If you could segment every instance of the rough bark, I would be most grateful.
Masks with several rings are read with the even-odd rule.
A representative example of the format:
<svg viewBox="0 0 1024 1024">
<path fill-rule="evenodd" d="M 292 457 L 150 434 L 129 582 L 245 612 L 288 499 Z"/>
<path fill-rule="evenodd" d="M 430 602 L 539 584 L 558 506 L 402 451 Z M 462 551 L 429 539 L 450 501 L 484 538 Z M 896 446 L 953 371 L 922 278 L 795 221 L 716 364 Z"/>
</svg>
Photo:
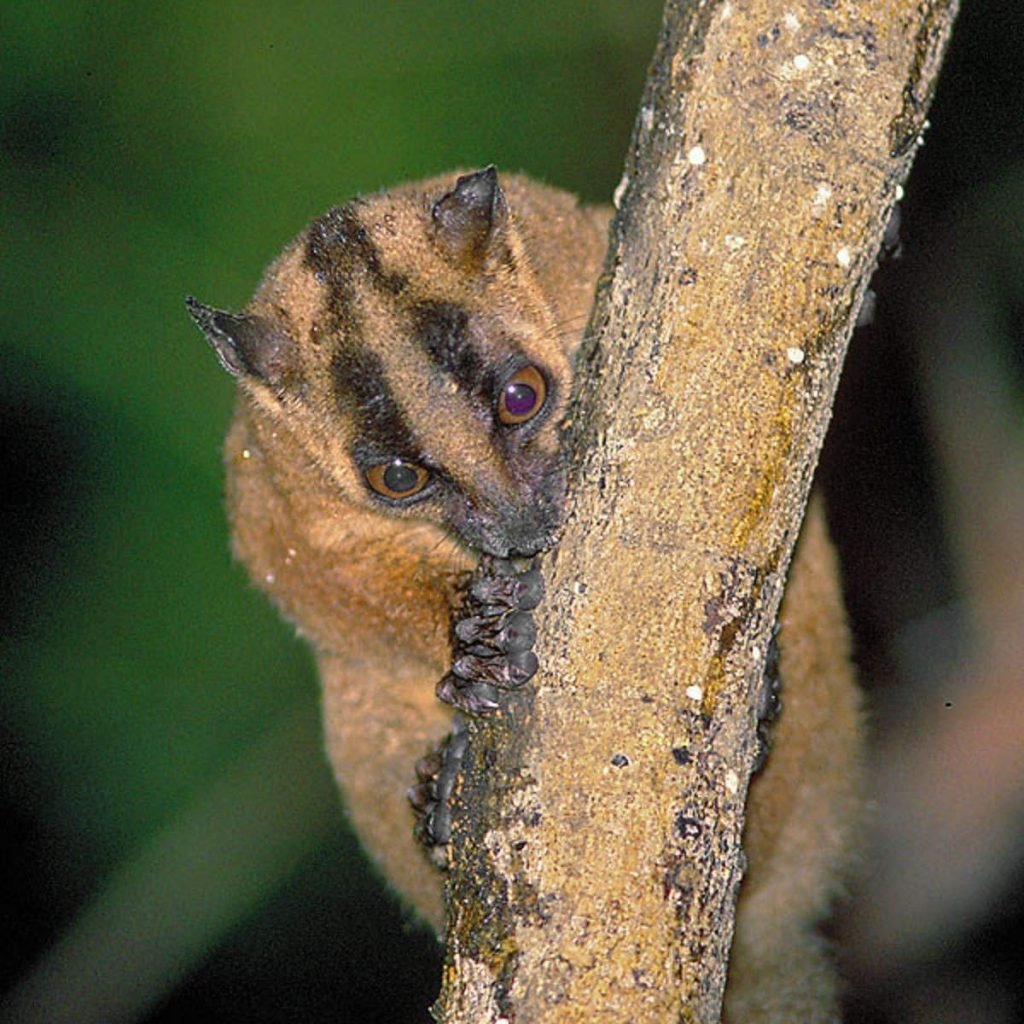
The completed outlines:
<svg viewBox="0 0 1024 1024">
<path fill-rule="evenodd" d="M 742 861 L 743 805 L 755 747 L 754 695 L 845 351 L 886 224 L 917 146 L 955 8 L 954 0 L 670 2 L 630 147 L 608 263 L 580 366 L 574 418 L 574 508 L 560 548 L 544 565 L 549 587 L 537 648 L 543 668 L 535 683 L 490 719 L 475 721 L 455 813 L 447 958 L 436 1018 L 447 1022 L 718 1021 Z"/>
</svg>

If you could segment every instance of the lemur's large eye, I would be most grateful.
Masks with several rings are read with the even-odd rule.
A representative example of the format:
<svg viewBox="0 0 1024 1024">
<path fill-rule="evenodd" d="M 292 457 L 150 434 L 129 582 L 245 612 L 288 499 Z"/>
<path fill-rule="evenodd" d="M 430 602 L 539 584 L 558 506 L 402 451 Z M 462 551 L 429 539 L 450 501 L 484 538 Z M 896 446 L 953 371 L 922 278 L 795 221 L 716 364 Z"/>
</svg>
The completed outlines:
<svg viewBox="0 0 1024 1024">
<path fill-rule="evenodd" d="M 396 458 L 390 461 L 377 464 L 368 468 L 365 473 L 368 484 L 377 493 L 390 499 L 399 500 L 411 497 L 423 490 L 430 478 L 429 471 L 417 464 Z"/>
<path fill-rule="evenodd" d="M 518 370 L 503 385 L 498 404 L 498 417 L 502 424 L 513 426 L 526 422 L 534 416 L 543 406 L 546 394 L 546 381 L 537 368 L 531 365 L 527 365 Z"/>
</svg>

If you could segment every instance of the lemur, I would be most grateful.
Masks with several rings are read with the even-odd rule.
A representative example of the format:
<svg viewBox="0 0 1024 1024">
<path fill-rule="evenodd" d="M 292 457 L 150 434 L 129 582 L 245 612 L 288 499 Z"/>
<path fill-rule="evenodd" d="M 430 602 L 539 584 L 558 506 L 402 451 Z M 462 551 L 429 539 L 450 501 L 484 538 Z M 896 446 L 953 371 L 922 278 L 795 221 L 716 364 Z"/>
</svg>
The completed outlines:
<svg viewBox="0 0 1024 1024">
<path fill-rule="evenodd" d="M 478 715 L 496 706 L 503 688 L 522 684 L 534 670 L 528 609 L 537 601 L 536 571 L 522 561 L 553 544 L 567 499 L 561 425 L 571 390 L 573 365 L 604 259 L 611 212 L 529 179 L 488 170 L 449 174 L 351 200 L 313 221 L 270 265 L 247 308 L 236 315 L 188 299 L 189 310 L 239 389 L 226 445 L 227 491 L 235 555 L 315 651 L 322 684 L 326 745 L 353 827 L 388 881 L 416 912 L 441 931 L 443 874 L 420 847 L 407 791 L 424 786 L 423 753 L 441 747 L 452 728 L 453 706 Z M 857 830 L 862 726 L 836 565 L 819 503 L 813 500 L 793 561 L 779 624 L 784 703 L 767 761 L 750 786 L 744 841 L 749 867 L 741 892 L 726 1000 L 726 1018 L 734 1023 L 838 1020 L 835 971 L 814 926 L 827 915 Z M 491 622 L 464 627 L 480 607 L 490 611 Z"/>
</svg>

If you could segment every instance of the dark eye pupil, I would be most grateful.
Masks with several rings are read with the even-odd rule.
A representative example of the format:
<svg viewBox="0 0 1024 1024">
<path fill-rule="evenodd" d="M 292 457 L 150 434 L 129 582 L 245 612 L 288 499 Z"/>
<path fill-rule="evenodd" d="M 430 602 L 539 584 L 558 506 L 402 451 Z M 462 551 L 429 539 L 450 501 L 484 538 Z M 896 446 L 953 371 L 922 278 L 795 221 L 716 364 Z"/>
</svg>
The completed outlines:
<svg viewBox="0 0 1024 1024">
<path fill-rule="evenodd" d="M 514 417 L 522 417 L 532 411 L 537 401 L 537 393 L 530 385 L 520 382 L 508 384 L 504 392 L 505 406 L 509 414 Z"/>
<path fill-rule="evenodd" d="M 383 475 L 383 481 L 390 490 L 400 494 L 415 488 L 418 482 L 418 477 L 415 469 L 404 463 L 392 463 L 385 471 Z"/>
</svg>

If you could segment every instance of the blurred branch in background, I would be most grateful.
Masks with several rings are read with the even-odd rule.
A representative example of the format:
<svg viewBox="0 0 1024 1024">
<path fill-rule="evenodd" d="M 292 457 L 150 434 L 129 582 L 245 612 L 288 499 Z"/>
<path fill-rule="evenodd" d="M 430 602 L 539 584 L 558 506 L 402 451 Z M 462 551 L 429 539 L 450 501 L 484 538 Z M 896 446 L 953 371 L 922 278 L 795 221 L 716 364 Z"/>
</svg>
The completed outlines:
<svg viewBox="0 0 1024 1024">
<path fill-rule="evenodd" d="M 977 932 L 988 920 L 1021 911 L 1021 895 L 1011 887 L 1024 868 L 1024 399 L 1018 386 L 1024 348 L 1012 311 L 1024 308 L 1024 165 L 969 200 L 946 232 L 940 258 L 919 269 L 913 343 L 941 477 L 947 528 L 963 588 L 963 601 L 905 629 L 895 638 L 906 689 L 897 697 L 902 708 L 875 756 L 874 782 L 877 804 L 877 842 L 854 913 L 855 957 L 864 981 L 902 1021 L 1015 1020 L 1010 992 L 994 984 L 988 972 L 959 969 L 949 962 L 961 946 L 978 945 Z M 967 639 L 959 660 L 950 661 L 950 632 Z"/>
</svg>

